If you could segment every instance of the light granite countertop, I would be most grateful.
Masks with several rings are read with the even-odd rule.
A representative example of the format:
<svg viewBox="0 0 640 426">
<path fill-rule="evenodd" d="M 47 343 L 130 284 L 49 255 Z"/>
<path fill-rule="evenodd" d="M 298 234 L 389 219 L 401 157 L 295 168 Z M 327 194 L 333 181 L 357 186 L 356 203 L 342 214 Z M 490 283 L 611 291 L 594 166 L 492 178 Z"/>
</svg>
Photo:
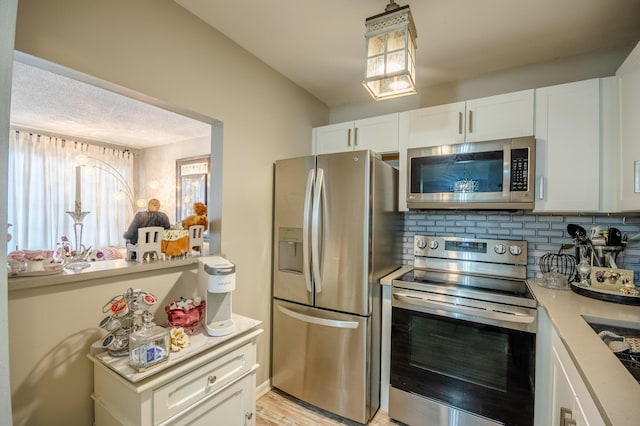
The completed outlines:
<svg viewBox="0 0 640 426">
<path fill-rule="evenodd" d="M 570 290 L 555 290 L 542 287 L 529 279 L 529 285 L 540 305 L 546 310 L 552 323 L 570 355 L 596 404 L 606 422 L 615 426 L 640 425 L 640 385 L 624 367 L 609 348 L 593 330 L 586 321 L 603 322 L 610 325 L 630 326 L 640 329 L 640 307 L 602 301 L 577 294 Z"/>
</svg>

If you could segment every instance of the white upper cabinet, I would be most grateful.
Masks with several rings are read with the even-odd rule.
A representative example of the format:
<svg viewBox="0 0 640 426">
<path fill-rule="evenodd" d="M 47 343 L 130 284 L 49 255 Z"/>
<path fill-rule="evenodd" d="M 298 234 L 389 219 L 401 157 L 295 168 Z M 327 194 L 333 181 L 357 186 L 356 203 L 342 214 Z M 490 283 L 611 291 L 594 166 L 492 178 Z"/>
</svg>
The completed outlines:
<svg viewBox="0 0 640 426">
<path fill-rule="evenodd" d="M 447 144 L 460 143 L 464 143 L 465 133 L 465 101 L 455 103 L 419 109 L 400 113 L 400 121 L 401 133 L 400 144 L 402 148 L 409 148 L 424 147 Z"/>
<path fill-rule="evenodd" d="M 533 135 L 534 89 L 449 104 L 419 109 L 400 113 L 400 120 L 406 127 L 406 140 L 400 140 L 405 148 L 421 147 L 527 136 Z"/>
<path fill-rule="evenodd" d="M 535 211 L 599 211 L 600 142 L 599 79 L 583 81 L 536 89 L 536 123 L 535 127 L 536 147 L 536 188 Z"/>
<path fill-rule="evenodd" d="M 534 89 L 466 101 L 465 134 L 465 141 L 470 142 L 528 136 L 533 135 L 534 125 Z"/>
<path fill-rule="evenodd" d="M 315 155 L 365 149 L 370 149 L 377 153 L 398 152 L 398 113 L 386 115 L 348 122 L 318 127 L 313 129 L 313 152 Z"/>
<path fill-rule="evenodd" d="M 534 89 L 500 95 L 414 110 L 400 113 L 399 122 L 399 211 L 406 211 L 407 161 L 407 149 L 411 148 L 520 137 L 534 135 Z"/>
<path fill-rule="evenodd" d="M 633 50 L 618 70 L 616 74 L 619 98 L 620 148 L 620 192 L 619 207 L 620 211 L 640 211 L 640 121 L 638 117 L 640 110 L 640 42 Z"/>
</svg>

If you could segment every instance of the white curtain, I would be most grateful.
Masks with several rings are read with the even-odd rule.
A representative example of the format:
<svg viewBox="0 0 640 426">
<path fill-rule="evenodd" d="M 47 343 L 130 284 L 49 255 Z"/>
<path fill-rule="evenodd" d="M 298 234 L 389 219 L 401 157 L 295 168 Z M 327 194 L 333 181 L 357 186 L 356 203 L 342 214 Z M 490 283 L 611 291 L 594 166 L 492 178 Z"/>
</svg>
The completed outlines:
<svg viewBox="0 0 640 426">
<path fill-rule="evenodd" d="M 90 212 L 83 220 L 82 244 L 86 247 L 124 246 L 122 235 L 134 215 L 128 197 L 117 199 L 114 194 L 124 189 L 122 182 L 116 175 L 120 174 L 125 182 L 132 187 L 134 155 L 129 152 L 60 138 L 41 135 L 20 130 L 12 130 L 10 136 L 8 175 L 8 222 L 14 225 L 10 228 L 13 238 L 9 244 L 9 250 L 22 249 L 29 250 L 54 249 L 64 235 L 75 245 L 73 219 L 65 212 L 73 211 L 76 191 L 76 168 L 80 154 L 89 159 L 81 169 L 81 192 L 82 210 Z M 102 164 L 99 168 L 91 167 L 91 164 Z"/>
</svg>

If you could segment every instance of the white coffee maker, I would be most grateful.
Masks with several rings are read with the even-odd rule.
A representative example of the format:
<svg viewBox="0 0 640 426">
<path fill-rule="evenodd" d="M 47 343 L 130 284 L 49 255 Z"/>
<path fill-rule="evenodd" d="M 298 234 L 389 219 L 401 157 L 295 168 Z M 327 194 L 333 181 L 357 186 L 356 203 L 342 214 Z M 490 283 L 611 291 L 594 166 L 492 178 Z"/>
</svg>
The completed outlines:
<svg viewBox="0 0 640 426">
<path fill-rule="evenodd" d="M 206 303 L 204 320 L 204 327 L 210 336 L 223 336 L 231 333 L 235 327 L 232 318 L 231 292 L 235 289 L 235 265 L 227 260 L 219 256 L 207 256 L 205 257 L 199 257 L 198 280 L 199 280 L 198 291 L 202 298 Z"/>
</svg>

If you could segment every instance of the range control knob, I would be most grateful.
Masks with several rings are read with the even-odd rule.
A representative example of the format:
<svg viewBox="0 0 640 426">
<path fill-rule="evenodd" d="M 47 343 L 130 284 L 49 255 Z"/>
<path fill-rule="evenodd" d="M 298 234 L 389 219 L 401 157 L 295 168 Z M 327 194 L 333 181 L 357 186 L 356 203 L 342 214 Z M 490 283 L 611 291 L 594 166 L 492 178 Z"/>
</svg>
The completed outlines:
<svg viewBox="0 0 640 426">
<path fill-rule="evenodd" d="M 433 250 L 437 249 L 439 245 L 437 241 L 435 240 L 431 240 L 429 243 L 429 248 Z"/>
<path fill-rule="evenodd" d="M 416 242 L 417 247 L 422 250 L 423 249 L 425 249 L 427 245 L 426 241 L 423 239 L 418 239 Z"/>
<path fill-rule="evenodd" d="M 521 254 L 522 252 L 522 248 L 518 245 L 511 245 L 509 248 L 510 253 L 515 256 L 517 256 Z"/>
<path fill-rule="evenodd" d="M 495 253 L 499 254 L 500 255 L 505 253 L 506 251 L 506 246 L 503 244 L 496 244 L 494 248 Z"/>
</svg>

